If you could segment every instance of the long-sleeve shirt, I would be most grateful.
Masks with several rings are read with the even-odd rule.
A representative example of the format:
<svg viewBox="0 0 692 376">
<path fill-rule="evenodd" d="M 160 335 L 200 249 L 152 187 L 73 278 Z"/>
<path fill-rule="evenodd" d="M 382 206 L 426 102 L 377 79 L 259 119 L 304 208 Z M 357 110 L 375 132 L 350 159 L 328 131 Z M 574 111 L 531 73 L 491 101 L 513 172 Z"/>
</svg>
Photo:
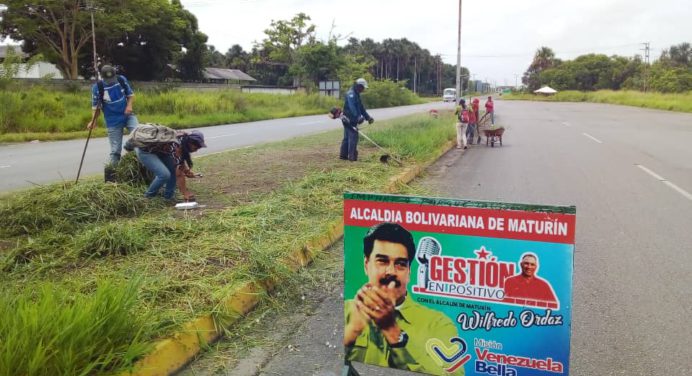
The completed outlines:
<svg viewBox="0 0 692 376">
<path fill-rule="evenodd" d="M 371 117 L 366 111 L 361 101 L 360 94 L 356 91 L 355 86 L 350 88 L 346 94 L 344 105 L 344 114 L 349 120 L 352 125 L 357 125 L 358 119 L 362 116 L 365 120 L 369 120 Z"/>
<path fill-rule="evenodd" d="M 426 350 L 428 339 L 437 339 L 451 346 L 450 339 L 458 336 L 457 330 L 451 319 L 440 312 L 427 308 L 415 302 L 408 296 L 397 309 L 395 320 L 400 329 L 406 332 L 409 338 L 406 346 L 399 348 L 392 348 L 376 325 L 371 322 L 356 339 L 354 345 L 346 349 L 346 359 L 352 361 L 385 367 L 401 369 L 435 375 L 443 375 L 464 376 L 464 370 L 463 366 L 450 373 L 444 370 L 450 366 L 445 367 L 438 364 Z M 347 323 L 356 308 L 354 300 L 347 300 L 345 304 L 345 319 Z"/>
</svg>

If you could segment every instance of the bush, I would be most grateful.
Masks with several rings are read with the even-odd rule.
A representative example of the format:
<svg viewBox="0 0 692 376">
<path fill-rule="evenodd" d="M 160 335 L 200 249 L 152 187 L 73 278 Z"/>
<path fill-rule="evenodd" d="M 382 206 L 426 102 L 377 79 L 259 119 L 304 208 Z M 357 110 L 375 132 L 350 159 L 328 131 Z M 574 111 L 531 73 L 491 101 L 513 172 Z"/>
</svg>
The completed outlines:
<svg viewBox="0 0 692 376">
<path fill-rule="evenodd" d="M 363 92 L 362 97 L 363 104 L 367 108 L 380 108 L 423 103 L 423 101 L 404 86 L 403 82 L 398 83 L 388 80 L 382 81 L 374 81 L 369 84 L 369 88 Z"/>
</svg>

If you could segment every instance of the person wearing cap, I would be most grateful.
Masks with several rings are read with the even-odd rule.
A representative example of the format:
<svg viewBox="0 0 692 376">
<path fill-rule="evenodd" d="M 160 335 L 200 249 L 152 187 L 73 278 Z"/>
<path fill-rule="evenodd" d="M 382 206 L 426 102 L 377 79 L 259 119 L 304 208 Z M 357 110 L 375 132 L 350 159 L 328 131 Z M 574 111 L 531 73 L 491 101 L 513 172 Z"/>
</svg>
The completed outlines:
<svg viewBox="0 0 692 376">
<path fill-rule="evenodd" d="M 176 184 L 182 194 L 185 201 L 192 202 L 196 200 L 194 194 L 187 189 L 186 178 L 193 178 L 197 176 L 191 170 L 193 164 L 190 154 L 195 152 L 207 146 L 202 132 L 194 130 L 189 133 L 183 132 L 178 132 L 177 141 L 157 144 L 144 148 L 135 148 L 139 160 L 155 177 L 145 193 L 146 197 L 152 198 L 158 196 L 160 189 L 164 188 L 163 197 L 168 200 L 174 200 Z"/>
<path fill-rule="evenodd" d="M 368 86 L 367 81 L 363 78 L 358 78 L 346 94 L 343 112 L 341 118 L 344 129 L 344 135 L 340 149 L 340 159 L 352 161 L 357 161 L 358 157 L 357 146 L 359 136 L 357 127 L 366 120 L 371 124 L 375 121 L 366 111 L 361 101 L 360 95 Z"/>
<path fill-rule="evenodd" d="M 102 79 L 92 86 L 92 119 L 87 125 L 87 129 L 92 129 L 98 124 L 96 120 L 101 112 L 103 112 L 106 125 L 108 138 L 110 147 L 110 161 L 112 165 L 116 165 L 120 161 L 124 128 L 131 132 L 138 126 L 138 120 L 133 111 L 134 93 L 129 83 L 125 77 L 121 75 L 117 75 L 116 69 L 110 65 L 105 65 L 100 69 Z"/>
</svg>

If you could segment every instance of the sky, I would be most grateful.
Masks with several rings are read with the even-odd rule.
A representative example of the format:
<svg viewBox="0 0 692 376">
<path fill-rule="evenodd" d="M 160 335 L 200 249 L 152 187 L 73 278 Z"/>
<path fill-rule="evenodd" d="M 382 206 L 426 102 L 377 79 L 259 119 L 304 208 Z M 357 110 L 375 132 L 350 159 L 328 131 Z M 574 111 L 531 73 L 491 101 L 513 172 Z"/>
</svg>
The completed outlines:
<svg viewBox="0 0 692 376">
<path fill-rule="evenodd" d="M 462 0 L 461 65 L 469 68 L 473 78 L 497 85 L 515 85 L 531 62 L 535 51 L 542 46 L 550 47 L 560 59 L 572 59 L 582 54 L 595 53 L 626 56 L 643 55 L 644 42 L 650 43 L 652 61 L 660 55 L 662 50 L 679 43 L 692 42 L 692 5 L 689 0 L 527 0 Z M 200 30 L 209 36 L 208 42 L 224 54 L 232 44 L 239 44 L 248 52 L 256 41 L 261 41 L 272 20 L 288 20 L 301 11 L 311 17 L 319 39 L 328 40 L 330 33 L 343 37 L 342 46 L 348 37 L 361 39 L 370 38 L 379 42 L 387 38 L 407 38 L 434 54 L 440 54 L 446 63 L 456 64 L 457 44 L 458 0 L 181 0 L 183 6 L 197 17 Z"/>
</svg>

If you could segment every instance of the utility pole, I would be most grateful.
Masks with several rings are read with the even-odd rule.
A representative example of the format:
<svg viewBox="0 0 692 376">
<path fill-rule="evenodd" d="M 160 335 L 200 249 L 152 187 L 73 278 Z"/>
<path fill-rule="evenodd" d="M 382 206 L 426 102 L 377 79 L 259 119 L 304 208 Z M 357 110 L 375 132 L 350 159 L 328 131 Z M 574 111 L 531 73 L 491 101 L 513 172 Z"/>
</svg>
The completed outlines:
<svg viewBox="0 0 692 376">
<path fill-rule="evenodd" d="M 417 91 L 417 57 L 414 57 L 414 70 L 413 85 L 413 89 L 414 95 Z"/>
<path fill-rule="evenodd" d="M 518 74 L 514 74 L 515 78 L 515 90 L 518 90 Z"/>
<path fill-rule="evenodd" d="M 93 0 L 88 2 L 87 3 L 87 8 L 90 12 L 91 21 L 92 35 L 93 62 L 93 66 L 95 74 L 96 79 L 99 80 L 100 78 L 100 73 L 98 67 L 97 54 L 96 50 L 95 29 L 94 16 L 95 6 Z"/>
<path fill-rule="evenodd" d="M 456 87 L 457 99 L 462 97 L 461 77 L 461 33 L 462 11 L 462 0 L 459 0 L 458 15 L 458 36 L 457 55 L 456 78 Z"/>
<path fill-rule="evenodd" d="M 646 42 L 642 43 L 644 46 L 643 50 L 645 54 L 644 56 L 645 58 L 644 62 L 645 62 L 644 83 L 644 92 L 646 92 L 648 87 L 649 62 L 650 46 L 650 42 Z"/>
</svg>

